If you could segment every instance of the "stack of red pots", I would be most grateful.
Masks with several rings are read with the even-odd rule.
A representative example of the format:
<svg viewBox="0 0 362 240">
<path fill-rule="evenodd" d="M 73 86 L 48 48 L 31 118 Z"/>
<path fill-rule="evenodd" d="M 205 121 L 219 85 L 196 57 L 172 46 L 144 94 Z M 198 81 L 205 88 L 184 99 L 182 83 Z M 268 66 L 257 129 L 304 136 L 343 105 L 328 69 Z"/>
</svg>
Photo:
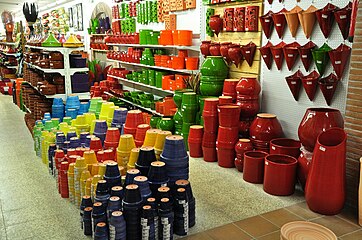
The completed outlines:
<svg viewBox="0 0 362 240">
<path fill-rule="evenodd" d="M 108 128 L 106 133 L 106 137 L 104 143 L 104 148 L 107 149 L 115 149 L 117 148 L 119 143 L 120 135 L 119 129 L 114 127 L 115 128 Z"/>
<path fill-rule="evenodd" d="M 217 141 L 216 145 L 217 149 L 218 164 L 219 166 L 229 168 L 234 167 L 235 153 L 234 147 L 238 140 L 238 127 L 239 121 L 237 117 L 234 116 L 240 116 L 240 107 L 235 104 L 228 105 L 218 105 L 218 114 L 219 124 Z"/>
<path fill-rule="evenodd" d="M 239 132 L 242 136 L 247 137 L 249 136 L 249 129 L 252 122 L 259 111 L 260 106 L 259 103 L 259 96 L 261 89 L 259 82 L 258 82 L 257 78 L 248 77 L 250 78 L 241 78 L 236 86 L 237 96 L 236 104 L 241 107 L 239 127 Z"/>
<path fill-rule="evenodd" d="M 216 162 L 217 160 L 216 145 L 218 126 L 218 112 L 217 107 L 219 103 L 219 102 L 218 98 L 206 98 L 204 101 L 204 107 L 202 115 L 204 120 L 204 133 L 202 143 L 202 147 L 204 159 L 204 161 L 209 162 Z"/>
<path fill-rule="evenodd" d="M 67 173 L 69 167 L 69 163 L 65 161 L 61 163 L 60 170 L 58 177 L 58 179 L 59 185 L 58 183 L 59 191 L 60 193 L 62 198 L 69 198 L 68 180 Z"/>
<path fill-rule="evenodd" d="M 136 147 L 141 147 L 143 144 L 146 134 L 147 130 L 151 129 L 149 124 L 141 124 L 137 126 L 136 134 L 135 137 L 135 141 Z"/>
<path fill-rule="evenodd" d="M 89 148 L 97 153 L 97 152 L 102 150 L 102 144 L 101 139 L 97 137 L 93 137 L 92 139 L 91 137 L 90 146 Z"/>
<path fill-rule="evenodd" d="M 138 125 L 139 125 L 144 123 L 143 116 L 142 112 L 139 110 L 132 110 L 127 112 L 126 121 L 124 127 L 124 134 L 131 134 L 135 138 L 136 133 Z"/>
<path fill-rule="evenodd" d="M 203 156 L 202 148 L 203 132 L 203 126 L 199 125 L 192 125 L 190 128 L 189 135 L 188 139 L 189 153 L 191 157 L 198 158 Z"/>
<path fill-rule="evenodd" d="M 228 96 L 232 97 L 233 104 L 234 103 L 235 103 L 237 99 L 237 94 L 236 87 L 240 80 L 238 79 L 225 79 L 223 88 L 223 92 L 222 95 L 224 96 Z"/>
</svg>

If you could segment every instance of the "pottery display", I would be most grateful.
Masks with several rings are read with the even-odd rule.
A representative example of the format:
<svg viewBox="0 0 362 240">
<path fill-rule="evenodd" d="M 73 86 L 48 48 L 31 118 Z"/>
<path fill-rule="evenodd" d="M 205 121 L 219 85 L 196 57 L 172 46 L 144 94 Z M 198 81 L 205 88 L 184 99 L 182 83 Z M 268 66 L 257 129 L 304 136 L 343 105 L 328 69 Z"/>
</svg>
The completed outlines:
<svg viewBox="0 0 362 240">
<path fill-rule="evenodd" d="M 332 73 L 326 77 L 322 78 L 321 77 L 318 81 L 319 87 L 323 95 L 328 106 L 331 104 L 332 100 L 338 85 L 339 80 L 337 76 L 334 74 Z"/>
<path fill-rule="evenodd" d="M 228 71 L 228 67 L 227 65 L 221 56 L 208 56 L 202 64 L 200 70 L 202 76 L 211 76 L 223 78 L 225 79 L 227 77 Z"/>
<path fill-rule="evenodd" d="M 259 6 L 246 6 L 245 9 L 245 31 L 248 32 L 257 32 L 258 30 L 258 26 L 259 10 Z"/>
<path fill-rule="evenodd" d="M 239 67 L 239 65 L 241 62 L 243 58 L 243 56 L 241 50 L 240 45 L 236 44 L 230 44 L 229 47 L 228 51 L 228 55 L 230 59 L 235 65 L 237 67 Z"/>
<path fill-rule="evenodd" d="M 228 54 L 229 46 L 232 43 L 230 42 L 223 42 L 222 44 L 221 42 L 220 49 L 220 54 L 225 60 L 229 65 L 231 62 L 231 60 Z"/>
<path fill-rule="evenodd" d="M 210 55 L 213 56 L 219 56 L 221 55 L 220 50 L 220 43 L 211 43 L 209 49 Z"/>
<path fill-rule="evenodd" d="M 224 9 L 223 22 L 223 31 L 230 32 L 234 31 L 233 30 L 234 24 L 234 8 L 226 8 Z"/>
<path fill-rule="evenodd" d="M 314 71 L 312 72 L 306 76 L 302 76 L 301 78 L 303 87 L 310 101 L 313 101 L 317 88 L 318 82 L 318 80 L 320 76 L 318 72 L 316 71 Z"/>
<path fill-rule="evenodd" d="M 318 239 L 323 240 L 321 239 L 328 240 L 337 240 L 337 236 L 329 229 L 319 224 L 313 223 L 314 222 L 300 221 L 294 221 L 285 224 L 281 227 L 280 234 L 280 239 L 282 240 L 293 239 L 298 239 L 300 235 L 301 236 L 302 236 L 306 239 L 313 239 L 317 240 Z"/>
<path fill-rule="evenodd" d="M 302 7 L 301 9 L 298 5 L 290 10 L 285 12 L 284 13 L 288 27 L 293 38 L 294 37 L 295 37 L 299 26 L 299 22 L 298 13 L 302 11 Z"/>
<path fill-rule="evenodd" d="M 272 11 L 268 11 L 265 15 L 261 16 L 260 15 L 260 20 L 263 31 L 265 35 L 269 40 L 270 38 L 272 33 L 273 27 L 273 13 Z"/>
<path fill-rule="evenodd" d="M 328 38 L 330 33 L 331 32 L 334 21 L 334 12 L 336 11 L 337 7 L 330 3 L 329 3 L 322 9 L 315 11 L 316 17 L 322 32 L 325 38 Z"/>
<path fill-rule="evenodd" d="M 209 25 L 212 31 L 218 36 L 218 35 L 221 31 L 223 26 L 223 21 L 221 17 L 220 19 L 220 15 L 214 15 L 210 17 Z"/>
<path fill-rule="evenodd" d="M 329 62 L 329 51 L 333 50 L 325 43 L 318 49 L 316 48 L 312 50 L 312 56 L 318 71 L 321 75 L 323 75 L 327 65 Z"/>
<path fill-rule="evenodd" d="M 270 46 L 270 50 L 273 57 L 273 58 L 278 70 L 281 70 L 283 62 L 284 56 L 283 52 L 283 48 L 286 44 L 283 41 L 278 44 L 274 46 Z"/>
<path fill-rule="evenodd" d="M 303 76 L 302 72 L 299 70 L 292 75 L 285 78 L 289 88 L 295 100 L 298 101 L 300 89 L 302 84 L 302 82 L 301 80 Z"/>
</svg>

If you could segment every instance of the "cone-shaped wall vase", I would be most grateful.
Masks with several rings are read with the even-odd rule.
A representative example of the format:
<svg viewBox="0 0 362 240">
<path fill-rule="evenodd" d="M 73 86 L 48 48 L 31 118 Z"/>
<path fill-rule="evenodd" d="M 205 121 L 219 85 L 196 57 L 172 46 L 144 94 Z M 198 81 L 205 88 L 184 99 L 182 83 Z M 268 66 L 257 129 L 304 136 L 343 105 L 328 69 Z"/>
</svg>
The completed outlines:
<svg viewBox="0 0 362 240">
<path fill-rule="evenodd" d="M 250 67 L 252 66 L 256 50 L 256 44 L 252 42 L 249 42 L 248 44 L 241 46 L 241 52 L 244 58 L 247 62 Z"/>
<path fill-rule="evenodd" d="M 209 25 L 212 31 L 218 36 L 218 35 L 221 31 L 223 26 L 223 19 L 219 16 L 221 15 L 214 15 L 210 17 Z"/>
<path fill-rule="evenodd" d="M 318 22 L 322 32 L 326 39 L 327 38 L 328 38 L 333 26 L 334 18 L 334 13 L 337 9 L 337 7 L 330 3 L 328 3 L 324 8 L 319 10 L 315 12 L 316 16 Z"/>
<path fill-rule="evenodd" d="M 312 62 L 313 58 L 312 54 L 312 50 L 317 46 L 311 41 L 308 42 L 308 43 L 304 45 L 299 47 L 298 50 L 301 60 L 306 71 L 308 71 Z"/>
<path fill-rule="evenodd" d="M 335 92 L 339 81 L 336 75 L 332 73 L 331 74 L 324 78 L 321 78 L 318 82 L 320 88 L 326 101 L 327 105 L 330 105 Z"/>
<path fill-rule="evenodd" d="M 293 38 L 294 36 L 295 38 L 299 25 L 298 13 L 302 11 L 302 9 L 298 6 L 295 7 L 289 11 L 284 12 L 285 18 L 286 18 L 286 22 Z"/>
<path fill-rule="evenodd" d="M 323 75 L 327 64 L 328 64 L 329 60 L 329 56 L 328 52 L 332 50 L 325 42 L 319 49 L 313 49 L 312 51 L 313 59 L 320 75 Z"/>
<path fill-rule="evenodd" d="M 286 21 L 284 13 L 284 12 L 288 11 L 284 8 L 282 10 L 272 15 L 274 26 L 276 30 L 279 37 L 280 38 L 282 38 L 284 31 L 286 23 Z"/>
<path fill-rule="evenodd" d="M 320 76 L 318 72 L 316 71 L 314 71 L 312 72 L 306 76 L 304 76 L 301 78 L 303 86 L 308 97 L 310 101 L 313 101 L 315 96 L 316 90 L 317 90 L 318 80 Z"/>
<path fill-rule="evenodd" d="M 233 63 L 234 63 L 236 67 L 238 67 L 243 58 L 243 54 L 242 56 L 240 45 L 236 44 L 230 44 L 229 47 L 228 53 L 229 57 Z"/>
<path fill-rule="evenodd" d="M 313 6 L 310 6 L 307 10 L 298 12 L 298 16 L 300 24 L 306 37 L 306 38 L 310 38 L 314 28 L 316 17 L 315 13 L 317 10 L 317 8 Z"/>
<path fill-rule="evenodd" d="M 274 24 L 273 23 L 273 19 L 272 17 L 274 13 L 271 11 L 269 11 L 269 12 L 262 16 L 260 16 L 260 20 L 263 31 L 265 35 L 268 39 L 270 39 L 273 29 Z"/>
<path fill-rule="evenodd" d="M 269 70 L 271 69 L 272 63 L 272 55 L 270 47 L 273 46 L 271 42 L 269 40 L 268 43 L 264 46 L 259 48 L 260 52 L 260 53 L 264 62 Z"/>
<path fill-rule="evenodd" d="M 335 72 L 338 78 L 341 79 L 342 77 L 347 64 L 351 53 L 351 48 L 348 46 L 344 44 L 342 44 L 336 49 L 332 50 L 328 52 L 329 54 L 330 59 Z"/>
<path fill-rule="evenodd" d="M 293 67 L 299 55 L 298 49 L 300 46 L 300 44 L 296 42 L 292 42 L 294 43 L 287 44 L 283 47 L 284 57 L 286 61 L 288 69 L 288 70 L 292 70 Z"/>
<path fill-rule="evenodd" d="M 283 62 L 283 56 L 284 58 L 283 51 L 283 47 L 286 45 L 283 41 L 278 44 L 274 46 L 271 46 L 270 49 L 274 60 L 277 66 L 278 70 L 281 70 Z"/>
<path fill-rule="evenodd" d="M 335 11 L 334 14 L 335 19 L 341 32 L 343 37 L 346 40 L 348 38 L 350 26 L 352 9 L 352 2 L 349 2 L 346 7 L 343 8 Z"/>
<path fill-rule="evenodd" d="M 304 77 L 301 71 L 299 70 L 292 75 L 285 78 L 289 88 L 295 100 L 298 101 L 300 89 L 301 87 L 301 78 Z"/>
</svg>

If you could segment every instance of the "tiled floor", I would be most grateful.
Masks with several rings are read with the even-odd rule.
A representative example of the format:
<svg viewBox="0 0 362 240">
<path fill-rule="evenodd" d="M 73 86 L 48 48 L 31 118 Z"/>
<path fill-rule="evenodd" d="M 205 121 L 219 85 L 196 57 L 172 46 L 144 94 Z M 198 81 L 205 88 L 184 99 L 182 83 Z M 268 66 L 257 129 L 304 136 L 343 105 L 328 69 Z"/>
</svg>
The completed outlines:
<svg viewBox="0 0 362 240">
<path fill-rule="evenodd" d="M 47 239 L 71 240 L 76 239 L 90 239 L 83 236 L 79 222 L 79 213 L 76 207 L 69 203 L 67 199 L 62 199 L 57 192 L 54 179 L 49 175 L 47 169 L 35 155 L 33 151 L 33 141 L 23 119 L 24 115 L 11 101 L 11 97 L 0 95 L 0 240 Z M 302 193 L 298 191 L 290 197 L 277 197 L 266 194 L 263 190 L 262 185 L 250 184 L 242 180 L 242 174 L 233 169 L 219 168 L 216 163 L 206 163 L 200 159 L 190 159 L 190 179 L 197 202 L 196 215 L 198 224 L 190 230 L 190 234 L 196 234 L 185 238 L 198 240 L 209 239 L 221 239 L 230 240 L 258 238 L 263 239 L 279 239 L 278 232 L 279 227 L 285 222 L 302 218 L 315 221 L 325 224 L 336 222 L 340 217 L 322 217 L 305 209 L 305 204 L 299 205 L 304 199 Z M 343 221 L 344 225 L 337 231 L 341 236 L 347 232 L 351 232 L 357 229 L 356 225 Z M 343 236 L 343 240 L 359 239 L 356 231 L 355 235 Z M 286 207 L 279 212 L 269 212 Z M 333 220 L 325 222 L 329 218 Z"/>
</svg>

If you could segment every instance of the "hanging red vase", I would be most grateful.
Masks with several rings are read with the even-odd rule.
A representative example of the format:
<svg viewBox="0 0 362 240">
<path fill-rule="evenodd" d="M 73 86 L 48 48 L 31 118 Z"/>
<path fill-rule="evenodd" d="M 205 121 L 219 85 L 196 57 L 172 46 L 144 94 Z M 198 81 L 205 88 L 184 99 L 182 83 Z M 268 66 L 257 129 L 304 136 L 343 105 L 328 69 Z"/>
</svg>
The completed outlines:
<svg viewBox="0 0 362 240">
<path fill-rule="evenodd" d="M 260 20 L 263 31 L 265 35 L 269 40 L 270 38 L 272 33 L 273 27 L 273 20 L 272 15 L 273 17 L 273 13 L 274 12 L 270 11 L 269 12 L 262 16 L 260 16 Z"/>
<path fill-rule="evenodd" d="M 313 58 L 312 53 L 312 51 L 316 46 L 313 42 L 309 41 L 308 43 L 304 45 L 299 47 L 298 50 L 301 60 L 306 71 L 308 71 L 312 62 Z"/>
<path fill-rule="evenodd" d="M 293 67 L 299 55 L 298 50 L 299 46 L 300 47 L 299 43 L 295 42 L 292 43 L 288 44 L 287 44 L 283 47 L 283 51 L 285 59 L 287 64 L 288 70 L 292 70 Z"/>
<path fill-rule="evenodd" d="M 334 14 L 335 19 L 341 32 L 343 37 L 346 40 L 348 38 L 350 25 L 351 21 L 352 7 L 352 2 L 349 2 L 346 7 L 343 8 L 335 11 Z"/>
<path fill-rule="evenodd" d="M 318 72 L 317 71 L 313 71 L 308 75 L 301 78 L 303 86 L 310 101 L 313 101 L 317 88 L 318 80 L 320 76 Z"/>
<path fill-rule="evenodd" d="M 250 67 L 252 66 L 254 57 L 255 56 L 256 46 L 253 42 L 249 42 L 248 44 L 242 46 L 241 48 L 241 52 L 244 58 L 247 62 Z"/>
<path fill-rule="evenodd" d="M 284 12 L 288 11 L 284 8 L 282 10 L 272 15 L 274 26 L 276 30 L 279 37 L 280 39 L 283 36 L 286 23 L 286 21 L 284 13 Z"/>
<path fill-rule="evenodd" d="M 351 48 L 348 46 L 344 44 L 342 44 L 336 49 L 332 50 L 328 52 L 333 68 L 338 78 L 341 79 L 343 75 L 344 69 L 345 69 L 351 53 Z"/>
<path fill-rule="evenodd" d="M 232 44 L 228 46 L 230 47 L 229 48 L 228 53 L 229 57 L 233 63 L 234 63 L 236 67 L 238 67 L 243 58 L 243 54 L 242 56 L 240 45 L 236 44 Z"/>
<path fill-rule="evenodd" d="M 221 31 L 223 26 L 223 21 L 221 17 L 220 19 L 220 15 L 214 15 L 210 17 L 209 25 L 212 31 L 218 36 L 218 35 Z"/>
<path fill-rule="evenodd" d="M 245 31 L 250 32 L 257 32 L 258 30 L 258 26 L 259 10 L 259 6 L 248 6 L 246 7 L 245 8 Z"/>
<path fill-rule="evenodd" d="M 299 70 L 292 75 L 285 78 L 289 88 L 295 100 L 298 101 L 300 89 L 301 87 L 301 79 L 303 76 L 302 72 Z"/>
<path fill-rule="evenodd" d="M 277 66 L 278 70 L 281 70 L 283 61 L 283 48 L 285 45 L 285 43 L 283 41 L 278 44 L 274 46 L 271 46 L 270 49 L 274 60 Z"/>
<path fill-rule="evenodd" d="M 269 70 L 271 69 L 272 63 L 272 55 L 270 47 L 273 46 L 271 42 L 269 40 L 268 43 L 264 46 L 259 48 L 263 61 L 264 59 L 264 62 Z"/>
<path fill-rule="evenodd" d="M 330 105 L 335 92 L 339 81 L 336 75 L 332 73 L 331 74 L 324 78 L 321 78 L 318 82 L 320 88 L 322 92 L 328 106 Z"/>
<path fill-rule="evenodd" d="M 234 11 L 234 24 L 233 22 L 234 31 L 239 32 L 244 32 L 245 30 L 245 7 L 236 7 Z"/>
<path fill-rule="evenodd" d="M 221 43 L 220 46 L 220 52 L 221 56 L 225 59 L 228 64 L 232 63 L 231 62 L 231 60 L 228 54 L 229 46 L 232 43 L 230 42 L 223 42 L 225 43 Z"/>
<path fill-rule="evenodd" d="M 337 8 L 333 4 L 329 3 L 323 8 L 315 12 L 316 16 L 318 22 L 322 32 L 326 39 L 327 37 L 328 39 L 330 32 L 331 32 L 334 20 L 334 12 L 335 12 Z"/>
<path fill-rule="evenodd" d="M 318 136 L 317 143 L 314 149 L 312 161 L 305 188 L 305 195 L 308 206 L 312 211 L 326 215 L 334 215 L 339 213 L 342 209 L 345 203 L 346 153 L 346 145 L 347 135 L 343 129 L 339 128 L 331 128 L 322 133 Z"/>
</svg>

